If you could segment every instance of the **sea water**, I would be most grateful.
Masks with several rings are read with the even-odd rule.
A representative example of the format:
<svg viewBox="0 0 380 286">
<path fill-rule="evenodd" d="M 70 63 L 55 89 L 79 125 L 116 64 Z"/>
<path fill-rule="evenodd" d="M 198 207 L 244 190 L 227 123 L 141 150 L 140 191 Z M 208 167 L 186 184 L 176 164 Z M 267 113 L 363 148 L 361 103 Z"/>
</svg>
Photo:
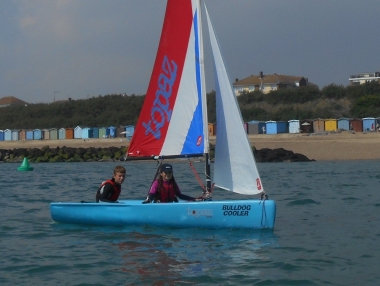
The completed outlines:
<svg viewBox="0 0 380 286">
<path fill-rule="evenodd" d="M 30 165 L 35 169 L 29 172 L 17 172 L 18 164 L 8 163 L 0 164 L 0 187 L 1 191 L 0 214 L 0 285 L 237 285 L 378 285 L 380 280 L 379 262 L 380 258 L 380 173 L 380 161 L 351 161 L 347 162 L 275 163 L 258 163 L 264 187 L 270 198 L 277 202 L 277 216 L 274 230 L 242 230 L 226 229 L 220 230 L 159 228 L 150 226 L 104 227 L 57 224 L 50 219 L 49 203 L 55 201 L 94 201 L 97 188 L 102 181 L 111 177 L 113 168 L 119 163 L 35 163 Z M 155 174 L 156 163 L 121 162 L 127 169 L 127 177 L 123 187 L 121 198 L 144 199 Z M 187 162 L 174 163 L 174 174 L 183 192 L 188 195 L 200 196 L 199 185 Z M 214 199 L 235 199 L 241 196 L 214 189 Z M 194 163 L 197 173 L 202 175 L 203 167 L 202 163 Z"/>
</svg>

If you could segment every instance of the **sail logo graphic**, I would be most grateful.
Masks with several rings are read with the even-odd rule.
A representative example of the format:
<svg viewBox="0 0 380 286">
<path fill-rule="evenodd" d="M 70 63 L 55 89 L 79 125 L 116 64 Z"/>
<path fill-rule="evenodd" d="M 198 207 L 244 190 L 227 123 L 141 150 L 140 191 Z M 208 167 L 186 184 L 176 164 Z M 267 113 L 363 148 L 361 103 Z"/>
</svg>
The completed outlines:
<svg viewBox="0 0 380 286">
<path fill-rule="evenodd" d="M 196 146 L 200 146 L 202 142 L 202 136 L 199 136 L 197 140 Z"/>
<path fill-rule="evenodd" d="M 167 56 L 164 56 L 163 62 L 161 67 L 162 71 L 159 76 L 158 81 L 158 88 L 156 92 L 156 96 L 151 111 L 151 120 L 141 123 L 145 128 L 145 135 L 151 134 L 157 139 L 161 139 L 161 133 L 160 129 L 165 125 L 165 121 L 169 122 L 171 117 L 172 111 L 170 108 L 170 98 L 172 94 L 172 88 L 176 78 L 177 74 L 177 65 L 174 61 L 170 61 Z"/>
<path fill-rule="evenodd" d="M 202 217 L 200 216 L 207 217 L 211 218 L 213 215 L 213 210 L 211 209 L 194 209 L 188 208 L 187 213 L 189 216 Z"/>
<path fill-rule="evenodd" d="M 257 189 L 260 190 L 262 189 L 261 183 L 259 178 L 257 178 L 256 181 L 257 185 Z"/>
</svg>

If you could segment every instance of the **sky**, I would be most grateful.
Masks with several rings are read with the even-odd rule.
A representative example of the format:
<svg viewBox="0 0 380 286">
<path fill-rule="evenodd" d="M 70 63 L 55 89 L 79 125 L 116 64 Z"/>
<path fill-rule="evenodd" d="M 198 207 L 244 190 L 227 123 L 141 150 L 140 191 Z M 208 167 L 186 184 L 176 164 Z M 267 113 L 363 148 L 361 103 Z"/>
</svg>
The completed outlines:
<svg viewBox="0 0 380 286">
<path fill-rule="evenodd" d="M 49 103 L 55 100 L 80 99 L 109 94 L 145 94 L 147 89 L 155 58 L 166 6 L 166 0 L 5 0 L 0 2 L 0 97 L 13 96 L 30 103 Z M 349 0 L 205 0 L 222 50 L 231 82 L 253 75 L 273 73 L 306 77 L 321 88 L 332 83 L 347 86 L 350 76 L 362 72 L 380 72 L 380 0 L 355 1 Z M 206 91 L 214 90 L 209 43 L 205 39 Z"/>
</svg>

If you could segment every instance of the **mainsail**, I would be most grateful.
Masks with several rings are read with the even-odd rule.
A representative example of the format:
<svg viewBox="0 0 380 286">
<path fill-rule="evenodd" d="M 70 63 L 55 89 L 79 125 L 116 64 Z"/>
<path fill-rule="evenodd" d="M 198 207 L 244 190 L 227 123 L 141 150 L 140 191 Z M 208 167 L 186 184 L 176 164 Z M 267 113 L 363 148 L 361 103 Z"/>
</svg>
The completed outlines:
<svg viewBox="0 0 380 286">
<path fill-rule="evenodd" d="M 217 122 L 214 173 L 214 179 L 215 185 L 221 188 L 242 194 L 247 194 L 251 195 L 260 193 L 264 191 L 259 175 L 251 148 L 245 131 L 243 127 L 243 122 L 238 103 L 230 82 L 214 30 L 206 6 L 205 7 L 211 44 L 214 60 L 215 74 L 215 78 Z"/>
<path fill-rule="evenodd" d="M 127 155 L 129 157 L 176 156 L 181 157 L 191 155 L 202 155 L 208 152 L 207 111 L 205 95 L 202 36 L 200 22 L 200 10 L 199 0 L 185 1 L 168 0 L 164 24 L 153 70 L 145 100 L 140 115 Z"/>
</svg>

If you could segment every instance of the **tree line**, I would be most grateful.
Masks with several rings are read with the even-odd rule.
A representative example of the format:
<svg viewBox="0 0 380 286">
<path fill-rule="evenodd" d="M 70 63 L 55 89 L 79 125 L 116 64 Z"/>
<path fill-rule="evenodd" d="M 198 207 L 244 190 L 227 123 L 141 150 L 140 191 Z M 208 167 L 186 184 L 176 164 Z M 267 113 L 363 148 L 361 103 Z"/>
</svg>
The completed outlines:
<svg viewBox="0 0 380 286">
<path fill-rule="evenodd" d="M 281 89 L 265 94 L 259 91 L 246 92 L 237 97 L 244 121 L 258 120 L 265 121 L 269 120 L 286 121 L 293 119 L 338 118 L 344 117 L 351 118 L 380 117 L 380 82 L 370 82 L 362 85 L 344 87 L 340 85 L 331 84 L 320 89 L 314 85 L 290 89 Z M 114 94 L 94 97 L 88 99 L 63 101 L 48 104 L 44 103 L 32 104 L 25 106 L 12 106 L 0 108 L 0 129 L 34 129 L 70 127 L 75 128 L 76 126 L 87 127 L 121 126 L 136 125 L 145 95 L 124 95 Z M 216 123 L 215 91 L 207 93 L 208 115 L 209 122 Z"/>
</svg>

